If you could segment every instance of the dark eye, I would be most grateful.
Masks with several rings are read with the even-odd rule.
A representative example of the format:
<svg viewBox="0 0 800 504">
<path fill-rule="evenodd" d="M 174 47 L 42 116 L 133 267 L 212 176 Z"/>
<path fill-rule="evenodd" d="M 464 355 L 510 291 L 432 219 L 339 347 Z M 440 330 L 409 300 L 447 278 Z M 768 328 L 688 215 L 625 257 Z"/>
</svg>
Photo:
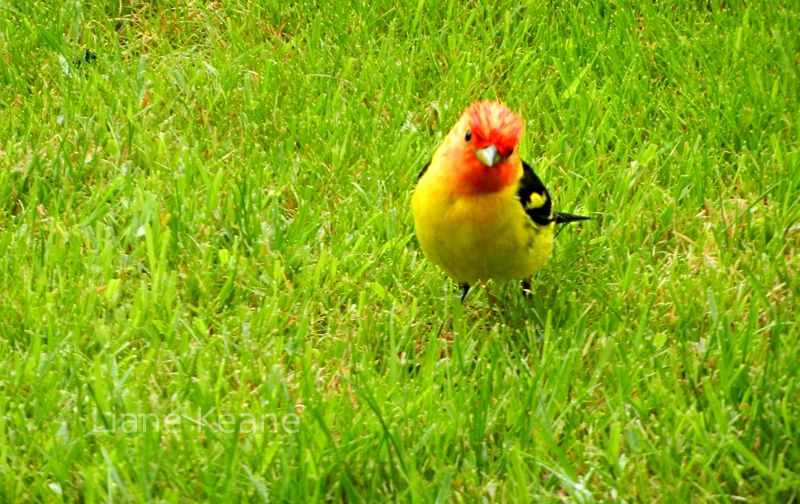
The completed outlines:
<svg viewBox="0 0 800 504">
<path fill-rule="evenodd" d="M 466 133 L 465 137 L 465 141 L 468 142 L 470 142 L 472 137 L 471 131 L 469 129 Z"/>
</svg>

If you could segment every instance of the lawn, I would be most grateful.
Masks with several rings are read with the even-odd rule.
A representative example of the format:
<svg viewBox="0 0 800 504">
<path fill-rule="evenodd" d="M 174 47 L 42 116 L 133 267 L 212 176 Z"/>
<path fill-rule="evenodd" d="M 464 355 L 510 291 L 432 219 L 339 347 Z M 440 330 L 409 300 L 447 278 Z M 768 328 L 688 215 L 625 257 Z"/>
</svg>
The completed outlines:
<svg viewBox="0 0 800 504">
<path fill-rule="evenodd" d="M 209 501 L 594 502 L 800 502 L 800 6 L 796 1 L 556 2 L 328 2 L 0 0 L 0 501 L 165 502 Z M 521 151 L 549 187 L 557 209 L 593 216 L 593 221 L 563 228 L 549 263 L 534 279 L 535 296 L 526 300 L 516 284 L 492 285 L 496 303 L 479 287 L 461 305 L 455 286 L 422 256 L 413 231 L 409 200 L 419 171 L 465 107 L 481 98 L 501 98 L 526 119 Z"/>
</svg>

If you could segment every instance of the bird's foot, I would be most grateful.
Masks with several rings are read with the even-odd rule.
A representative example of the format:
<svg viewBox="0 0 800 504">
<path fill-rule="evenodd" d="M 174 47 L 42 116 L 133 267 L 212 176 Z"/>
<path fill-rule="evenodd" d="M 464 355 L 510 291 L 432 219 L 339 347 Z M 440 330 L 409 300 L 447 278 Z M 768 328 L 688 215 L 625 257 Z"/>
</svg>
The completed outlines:
<svg viewBox="0 0 800 504">
<path fill-rule="evenodd" d="M 460 302 L 463 304 L 466 297 L 470 289 L 470 285 L 466 283 L 462 283 L 464 284 L 460 284 L 461 292 Z"/>
<path fill-rule="evenodd" d="M 531 284 L 529 280 L 525 279 L 526 280 L 522 280 L 521 285 L 523 294 L 527 297 L 529 297 L 533 295 L 533 290 Z"/>
</svg>

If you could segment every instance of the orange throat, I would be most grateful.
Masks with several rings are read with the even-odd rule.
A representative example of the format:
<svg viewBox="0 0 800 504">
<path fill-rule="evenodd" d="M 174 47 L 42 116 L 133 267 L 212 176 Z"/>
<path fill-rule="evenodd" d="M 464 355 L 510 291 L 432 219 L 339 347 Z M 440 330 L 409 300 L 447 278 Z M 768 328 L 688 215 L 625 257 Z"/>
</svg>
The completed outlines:
<svg viewBox="0 0 800 504">
<path fill-rule="evenodd" d="M 457 164 L 460 168 L 457 173 L 458 182 L 455 187 L 460 188 L 459 192 L 464 195 L 475 194 L 484 194 L 498 192 L 514 183 L 516 174 L 512 163 L 510 159 L 504 160 L 493 167 L 489 167 L 476 160 L 473 153 L 468 153 L 473 159 L 460 160 Z"/>
</svg>

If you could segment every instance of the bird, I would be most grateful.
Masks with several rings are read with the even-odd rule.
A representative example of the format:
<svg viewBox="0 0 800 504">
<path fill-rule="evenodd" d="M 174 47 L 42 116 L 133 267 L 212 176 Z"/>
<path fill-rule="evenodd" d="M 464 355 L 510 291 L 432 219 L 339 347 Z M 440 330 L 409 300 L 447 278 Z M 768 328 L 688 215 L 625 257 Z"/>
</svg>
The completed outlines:
<svg viewBox="0 0 800 504">
<path fill-rule="evenodd" d="M 530 279 L 547 261 L 552 253 L 556 225 L 590 219 L 589 217 L 553 211 L 550 194 L 531 166 L 520 158 L 519 145 L 524 129 L 523 119 L 500 100 L 481 100 L 467 107 L 418 176 L 411 200 L 415 232 L 424 255 L 460 286 L 462 304 L 471 286 L 488 281 L 521 280 L 524 292 L 531 293 Z"/>
</svg>

